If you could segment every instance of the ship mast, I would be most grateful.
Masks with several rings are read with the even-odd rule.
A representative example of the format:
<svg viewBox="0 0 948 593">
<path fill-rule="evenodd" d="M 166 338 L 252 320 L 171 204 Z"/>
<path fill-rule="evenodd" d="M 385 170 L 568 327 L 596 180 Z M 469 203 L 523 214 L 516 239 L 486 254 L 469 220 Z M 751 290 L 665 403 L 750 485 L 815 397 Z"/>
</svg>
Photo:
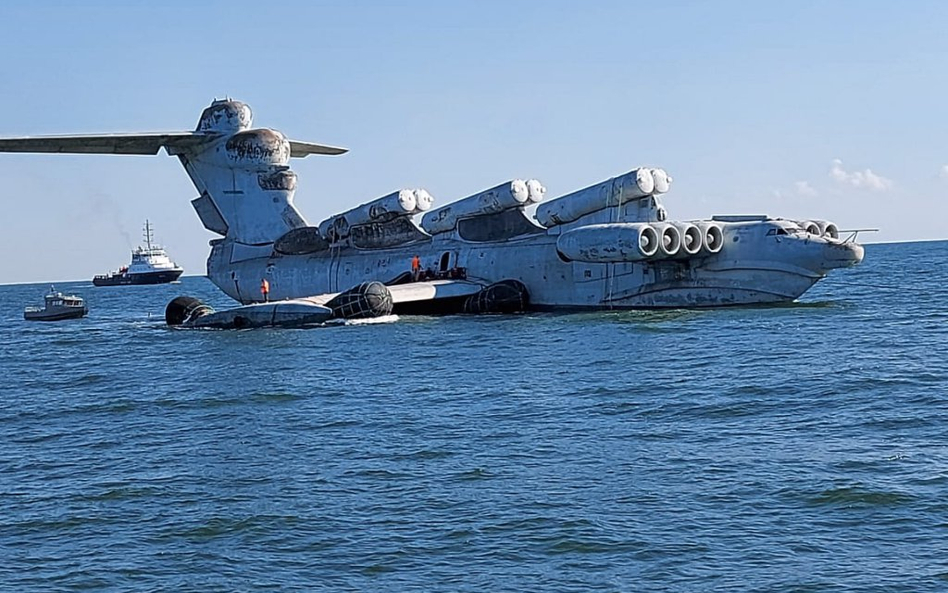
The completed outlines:
<svg viewBox="0 0 948 593">
<path fill-rule="evenodd" d="M 149 220 L 147 218 L 144 227 L 144 236 L 148 252 L 152 250 L 152 240 L 153 238 L 152 231 Z"/>
</svg>

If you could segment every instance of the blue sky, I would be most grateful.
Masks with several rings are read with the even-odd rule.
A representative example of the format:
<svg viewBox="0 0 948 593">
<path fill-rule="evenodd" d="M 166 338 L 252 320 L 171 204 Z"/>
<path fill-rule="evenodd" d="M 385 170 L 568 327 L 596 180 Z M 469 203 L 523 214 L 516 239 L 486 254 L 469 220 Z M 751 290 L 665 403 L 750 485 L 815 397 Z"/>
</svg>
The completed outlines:
<svg viewBox="0 0 948 593">
<path fill-rule="evenodd" d="M 948 4 L 940 2 L 554 2 L 158 2 L 35 2 L 0 6 L 0 136 L 193 129 L 201 110 L 216 97 L 230 96 L 252 105 L 255 126 L 275 128 L 296 139 L 346 146 L 352 151 L 341 157 L 309 157 L 292 163 L 300 178 L 295 204 L 311 222 L 402 187 L 426 187 L 441 205 L 512 178 L 539 178 L 552 198 L 642 165 L 663 166 L 676 179 L 664 202 L 672 218 L 691 219 L 726 213 L 762 213 L 793 218 L 827 218 L 846 228 L 879 227 L 872 242 L 948 238 L 946 119 L 943 106 L 948 88 Z M 209 238 L 187 202 L 197 194 L 176 160 L 162 156 L 1 155 L 0 282 L 82 279 L 126 263 L 145 217 L 154 221 L 158 238 L 189 274 L 203 274 Z"/>
</svg>

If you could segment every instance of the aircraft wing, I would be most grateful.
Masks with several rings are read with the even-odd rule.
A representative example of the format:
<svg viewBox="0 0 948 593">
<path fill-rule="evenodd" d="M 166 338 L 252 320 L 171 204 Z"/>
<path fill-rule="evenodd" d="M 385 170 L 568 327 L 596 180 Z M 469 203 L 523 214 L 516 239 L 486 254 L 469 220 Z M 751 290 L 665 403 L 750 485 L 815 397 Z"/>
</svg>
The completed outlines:
<svg viewBox="0 0 948 593">
<path fill-rule="evenodd" d="M 182 132 L 164 133 L 79 135 L 39 136 L 11 138 L 0 138 L 0 152 L 47 153 L 104 154 L 156 155 L 163 147 L 180 150 L 194 147 L 220 136 L 214 133 Z M 291 157 L 305 157 L 311 154 L 326 155 L 338 155 L 346 153 L 348 149 L 324 145 L 290 140 Z"/>
<path fill-rule="evenodd" d="M 324 155 L 340 155 L 348 152 L 349 149 L 298 141 L 290 140 L 291 153 L 290 157 L 302 158 L 311 154 Z"/>
<path fill-rule="evenodd" d="M 57 153 L 156 155 L 163 146 L 184 149 L 199 145 L 219 135 L 215 134 L 188 132 L 174 132 L 170 133 L 76 135 L 22 137 L 16 138 L 0 138 L 0 152 Z"/>
</svg>

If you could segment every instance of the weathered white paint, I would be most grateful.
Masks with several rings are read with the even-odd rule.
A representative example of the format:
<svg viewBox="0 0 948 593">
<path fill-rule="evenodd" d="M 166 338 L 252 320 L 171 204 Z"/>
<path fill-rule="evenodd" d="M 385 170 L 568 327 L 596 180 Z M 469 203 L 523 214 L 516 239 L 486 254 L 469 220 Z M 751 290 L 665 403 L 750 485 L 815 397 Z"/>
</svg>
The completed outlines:
<svg viewBox="0 0 948 593">
<path fill-rule="evenodd" d="M 819 232 L 818 234 L 835 238 L 839 238 L 839 229 L 834 223 L 824 220 L 813 220 L 812 222 L 817 225 Z"/>
<path fill-rule="evenodd" d="M 549 227 L 576 221 L 588 214 L 619 206 L 625 203 L 651 195 L 654 190 L 654 181 L 651 170 L 646 168 L 640 168 L 547 202 L 537 208 L 536 217 L 540 224 Z"/>
<path fill-rule="evenodd" d="M 526 183 L 528 191 L 528 202 L 535 204 L 540 203 L 544 198 L 547 189 L 541 184 L 541 182 L 535 179 L 528 179 Z"/>
<path fill-rule="evenodd" d="M 723 230 L 720 224 L 710 221 L 695 221 L 696 225 L 702 233 L 702 250 L 708 254 L 716 254 L 720 252 L 724 243 Z"/>
<path fill-rule="evenodd" d="M 557 240 L 556 247 L 561 255 L 571 261 L 593 263 L 612 263 L 644 261 L 655 256 L 659 250 L 659 233 L 654 226 L 647 223 L 612 223 L 582 226 L 562 233 Z"/>
<path fill-rule="evenodd" d="M 671 223 L 678 230 L 681 238 L 680 247 L 677 257 L 682 258 L 689 258 L 695 256 L 700 253 L 703 247 L 703 234 L 696 224 L 688 222 L 682 222 L 674 221 Z"/>
<path fill-rule="evenodd" d="M 654 194 L 663 194 L 669 191 L 672 179 L 669 177 L 664 169 L 654 168 L 650 170 L 650 172 L 653 179 Z"/>
<path fill-rule="evenodd" d="M 423 213 L 431 209 L 434 202 L 434 198 L 430 193 L 423 189 L 415 189 L 414 192 L 416 208 L 413 214 Z"/>
<path fill-rule="evenodd" d="M 422 217 L 421 228 L 431 234 L 448 232 L 454 229 L 460 219 L 498 213 L 508 209 L 521 207 L 530 200 L 530 191 L 527 182 L 517 179 L 499 185 L 467 197 L 450 204 L 428 212 Z M 542 199 L 542 193 L 535 188 L 534 193 L 535 199 Z"/>
<path fill-rule="evenodd" d="M 180 159 L 201 196 L 194 205 L 206 227 L 225 236 L 213 242 L 207 265 L 208 277 L 227 294 L 244 303 L 258 302 L 260 278 L 268 278 L 271 299 L 290 299 L 340 292 L 368 280 L 390 281 L 410 271 L 412 257 L 418 255 L 424 269 L 439 270 L 444 266 L 466 268 L 468 282 L 424 283 L 396 289 L 425 301 L 509 279 L 520 281 L 529 291 L 531 305 L 539 308 L 608 307 L 696 307 L 789 301 L 798 297 L 831 270 L 859 263 L 865 253 L 859 244 L 839 240 L 835 225 L 822 221 L 797 222 L 758 216 L 715 217 L 714 221 L 670 222 L 656 194 L 665 191 L 670 178 L 662 170 L 642 168 L 537 206 L 536 218 L 546 229 L 510 214 L 543 197 L 542 184 L 511 181 L 425 215 L 422 224 L 435 235 L 425 233 L 405 215 L 389 222 L 361 225 L 373 248 L 360 248 L 348 238 L 331 245 L 313 241 L 312 248 L 285 255 L 273 249 L 274 241 L 307 225 L 293 203 L 297 177 L 288 167 L 289 158 L 315 154 L 341 154 L 345 149 L 294 141 L 271 129 L 253 129 L 250 108 L 238 101 L 217 101 L 202 114 L 197 131 L 184 133 L 0 139 L 0 151 L 154 154 L 162 147 Z M 561 236 L 606 223 L 630 224 L 647 223 L 657 231 L 657 254 L 637 261 L 568 261 L 556 248 Z M 693 256 L 693 224 L 700 230 L 702 247 Z M 490 239 L 464 240 L 457 225 L 468 224 L 471 235 Z M 682 255 L 682 236 L 688 237 L 686 254 Z M 622 246 L 634 253 L 636 242 Z M 422 202 L 415 193 L 416 208 Z"/>
<path fill-rule="evenodd" d="M 427 194 L 424 190 L 403 189 L 363 204 L 341 214 L 330 217 L 319 224 L 320 234 L 328 239 L 333 240 L 347 236 L 350 227 L 371 222 L 387 221 L 393 218 L 412 214 L 417 211 L 417 200 L 416 195 L 421 195 L 424 201 Z"/>
</svg>

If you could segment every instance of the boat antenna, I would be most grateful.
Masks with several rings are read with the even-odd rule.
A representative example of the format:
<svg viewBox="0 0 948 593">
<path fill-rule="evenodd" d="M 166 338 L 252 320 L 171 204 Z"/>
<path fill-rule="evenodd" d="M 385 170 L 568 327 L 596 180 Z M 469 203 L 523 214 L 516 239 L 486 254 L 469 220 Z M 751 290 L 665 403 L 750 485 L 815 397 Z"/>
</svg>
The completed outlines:
<svg viewBox="0 0 948 593">
<path fill-rule="evenodd" d="M 152 246 L 152 232 L 149 220 L 146 219 L 144 230 L 145 240 L 147 249 L 151 252 Z"/>
</svg>

